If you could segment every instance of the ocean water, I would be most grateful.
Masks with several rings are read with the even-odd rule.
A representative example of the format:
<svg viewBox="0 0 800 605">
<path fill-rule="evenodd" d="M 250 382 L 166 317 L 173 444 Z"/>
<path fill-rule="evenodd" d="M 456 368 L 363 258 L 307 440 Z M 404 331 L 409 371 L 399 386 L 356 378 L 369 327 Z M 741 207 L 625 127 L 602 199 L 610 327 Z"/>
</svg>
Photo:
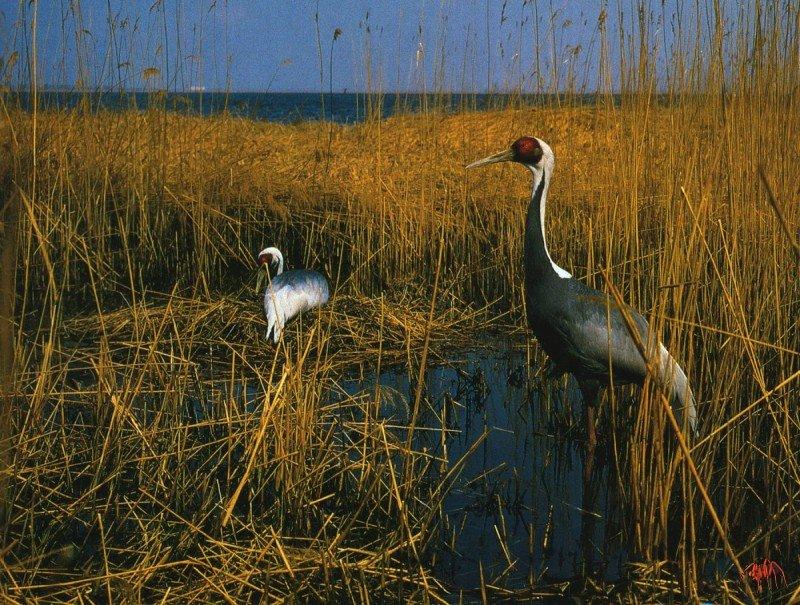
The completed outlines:
<svg viewBox="0 0 800 605">
<path fill-rule="evenodd" d="M 382 95 L 358 93 L 310 93 L 190 92 L 184 93 L 162 92 L 91 92 L 81 93 L 57 90 L 46 90 L 38 93 L 37 103 L 40 109 L 67 109 L 82 107 L 90 111 L 107 110 L 111 111 L 161 109 L 182 114 L 208 116 L 224 114 L 283 123 L 323 120 L 339 123 L 355 123 L 363 120 L 368 116 L 379 116 L 386 118 L 399 113 L 413 113 L 434 109 L 445 112 L 526 106 L 549 106 L 557 101 L 555 96 L 532 95 L 445 93 L 440 94 L 390 93 Z M 11 102 L 29 110 L 34 106 L 32 96 L 26 92 L 6 92 Z M 571 103 L 592 104 L 596 99 L 595 94 L 571 98 Z"/>
</svg>

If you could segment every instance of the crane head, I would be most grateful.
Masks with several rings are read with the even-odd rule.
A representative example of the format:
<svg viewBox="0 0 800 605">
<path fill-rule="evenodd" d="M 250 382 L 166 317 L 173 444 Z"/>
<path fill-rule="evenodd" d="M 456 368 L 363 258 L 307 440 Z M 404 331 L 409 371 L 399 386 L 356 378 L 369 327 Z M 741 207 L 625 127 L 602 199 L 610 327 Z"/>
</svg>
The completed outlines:
<svg viewBox="0 0 800 605">
<path fill-rule="evenodd" d="M 280 251 L 276 248 L 272 247 L 268 247 L 259 252 L 257 258 L 257 262 L 259 269 L 264 268 L 271 268 L 277 264 L 282 264 L 283 257 Z"/>
<path fill-rule="evenodd" d="M 544 154 L 542 143 L 539 139 L 532 137 L 527 136 L 517 139 L 508 149 L 492 155 L 472 163 L 466 166 L 467 169 L 483 166 L 494 163 L 510 161 L 520 163 L 529 167 L 534 167 L 538 166 L 542 159 Z"/>
<path fill-rule="evenodd" d="M 266 251 L 262 251 L 258 256 L 257 261 L 259 268 L 266 266 L 271 266 L 274 261 L 273 256 L 270 252 Z"/>
<path fill-rule="evenodd" d="M 277 266 L 275 275 L 281 274 L 283 270 L 283 257 L 281 252 L 275 247 L 269 247 L 262 250 L 257 256 L 258 274 L 256 286 L 256 291 L 260 292 L 265 280 L 269 281 L 269 270 Z"/>
</svg>

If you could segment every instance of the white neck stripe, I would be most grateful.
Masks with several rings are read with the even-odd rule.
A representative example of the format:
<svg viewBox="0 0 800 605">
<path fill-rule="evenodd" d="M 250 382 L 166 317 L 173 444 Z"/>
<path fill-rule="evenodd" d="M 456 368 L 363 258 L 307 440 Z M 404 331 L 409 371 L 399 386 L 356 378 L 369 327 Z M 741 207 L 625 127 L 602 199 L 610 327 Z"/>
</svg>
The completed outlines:
<svg viewBox="0 0 800 605">
<path fill-rule="evenodd" d="M 553 269 L 558 276 L 563 279 L 571 278 L 572 275 L 554 262 L 549 252 L 547 245 L 545 231 L 545 224 L 546 198 L 550 183 L 548 175 L 548 179 L 545 183 L 539 206 L 540 216 L 540 226 L 542 234 L 542 239 L 545 253 Z M 538 169 L 531 167 L 534 177 L 533 191 L 535 192 L 544 174 L 544 169 Z"/>
</svg>

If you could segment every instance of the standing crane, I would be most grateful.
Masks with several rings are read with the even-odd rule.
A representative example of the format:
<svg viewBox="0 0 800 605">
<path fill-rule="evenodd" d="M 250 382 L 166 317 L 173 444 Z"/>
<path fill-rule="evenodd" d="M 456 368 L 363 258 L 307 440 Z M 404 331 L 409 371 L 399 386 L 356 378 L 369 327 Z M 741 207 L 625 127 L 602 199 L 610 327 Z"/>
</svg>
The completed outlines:
<svg viewBox="0 0 800 605">
<path fill-rule="evenodd" d="M 584 482 L 588 484 L 591 472 L 595 442 L 595 410 L 599 389 L 610 384 L 643 384 L 647 373 L 647 365 L 625 321 L 625 314 L 632 320 L 650 357 L 656 362 L 658 382 L 669 392 L 673 407 L 680 413 L 685 413 L 692 432 L 696 432 L 697 418 L 694 398 L 685 373 L 663 345 L 654 338 L 650 340 L 647 320 L 629 306 L 621 310 L 608 295 L 585 285 L 553 261 L 547 247 L 545 232 L 545 211 L 548 191 L 555 164 L 553 151 L 544 141 L 531 137 L 522 137 L 513 143 L 509 149 L 470 164 L 468 169 L 500 162 L 516 162 L 528 168 L 533 175 L 533 194 L 527 210 L 524 240 L 524 280 L 527 322 L 553 363 L 551 377 L 570 372 L 576 378 L 583 396 L 587 437 L 586 458 L 584 464 Z"/>
<path fill-rule="evenodd" d="M 327 279 L 317 271 L 305 269 L 293 270 L 284 272 L 284 259 L 282 253 L 276 247 L 268 247 L 261 251 L 257 258 L 260 272 L 256 291 L 260 293 L 265 274 L 270 281 L 264 293 L 263 304 L 268 324 L 266 335 L 267 340 L 272 335 L 274 343 L 278 343 L 286 323 L 305 312 L 315 308 L 320 308 L 329 301 L 330 289 Z M 275 276 L 269 279 L 269 268 L 275 268 Z"/>
</svg>

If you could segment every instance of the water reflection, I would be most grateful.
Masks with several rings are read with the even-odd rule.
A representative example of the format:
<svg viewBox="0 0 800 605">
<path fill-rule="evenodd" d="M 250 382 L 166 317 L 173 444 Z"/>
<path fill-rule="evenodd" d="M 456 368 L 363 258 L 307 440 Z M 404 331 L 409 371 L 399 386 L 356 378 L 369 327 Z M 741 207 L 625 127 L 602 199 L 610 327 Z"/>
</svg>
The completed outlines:
<svg viewBox="0 0 800 605">
<path fill-rule="evenodd" d="M 547 392 L 536 378 L 529 376 L 525 352 L 506 347 L 499 350 L 470 352 L 457 359 L 428 369 L 424 389 L 424 402 L 418 425 L 432 429 L 415 432 L 416 445 L 455 463 L 487 429 L 487 438 L 467 461 L 447 499 L 441 525 L 441 546 L 433 557 L 437 575 L 455 589 L 479 587 L 481 565 L 485 582 L 516 589 L 531 586 L 541 577 L 551 580 L 571 578 L 581 571 L 582 488 L 581 423 L 565 437 L 564 417 L 580 418 L 581 399 L 576 383 Z M 377 377 L 368 375 L 345 383 L 344 388 L 349 395 L 368 394 L 374 396 L 378 382 L 382 400 L 381 415 L 399 425 L 407 423 L 415 389 L 406 369 L 389 369 Z M 609 581 L 618 578 L 623 557 L 619 545 L 605 545 L 613 531 L 606 521 L 608 506 L 607 468 L 596 472 L 597 489 L 592 543 L 593 563 Z M 442 416 L 449 431 L 447 439 L 441 440 Z"/>
<path fill-rule="evenodd" d="M 468 458 L 446 498 L 439 525 L 439 545 L 431 556 L 436 575 L 455 591 L 480 587 L 481 569 L 485 583 L 512 589 L 524 589 L 545 581 L 567 580 L 583 573 L 582 530 L 587 519 L 591 520 L 591 569 L 610 582 L 619 579 L 625 556 L 617 531 L 608 518 L 615 505 L 609 505 L 608 466 L 596 463 L 593 516 L 583 514 L 581 394 L 575 382 L 543 382 L 530 371 L 525 349 L 507 345 L 467 352 L 428 368 L 414 438 L 414 449 L 427 451 L 454 465 L 486 431 L 487 437 Z M 340 380 L 338 387 L 326 397 L 328 403 L 353 397 L 380 398 L 379 416 L 402 437 L 412 415 L 416 384 L 405 367 L 392 367 L 376 375 L 368 371 Z M 247 412 L 256 414 L 262 401 L 255 387 L 234 382 L 232 399 L 243 404 Z M 204 402 L 194 401 L 195 418 L 214 416 L 213 402 L 221 399 L 213 395 Z M 347 414 L 355 413 L 350 405 Z"/>
</svg>

